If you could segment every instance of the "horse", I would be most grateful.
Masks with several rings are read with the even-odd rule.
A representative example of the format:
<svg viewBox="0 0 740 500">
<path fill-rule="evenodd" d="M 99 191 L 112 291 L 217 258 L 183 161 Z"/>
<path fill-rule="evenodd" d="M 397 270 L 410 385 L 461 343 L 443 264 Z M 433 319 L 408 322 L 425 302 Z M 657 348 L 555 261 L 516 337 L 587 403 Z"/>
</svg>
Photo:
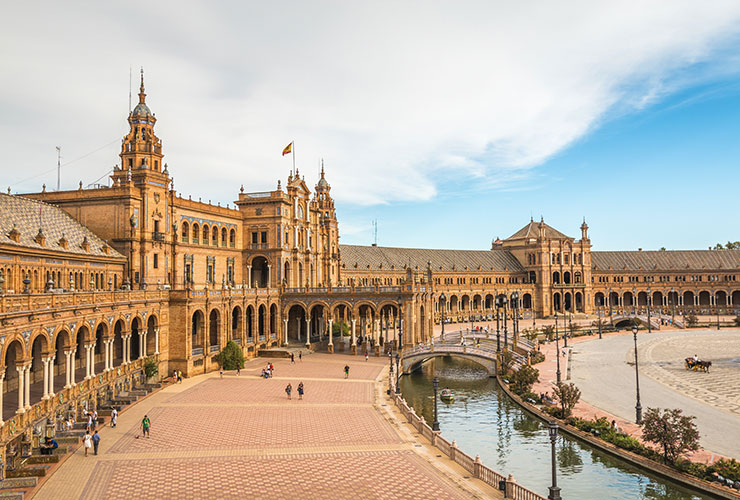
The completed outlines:
<svg viewBox="0 0 740 500">
<path fill-rule="evenodd" d="M 711 368 L 712 362 L 710 361 L 700 361 L 698 364 L 700 369 L 704 372 L 706 373 L 709 372 L 710 366 Z"/>
<path fill-rule="evenodd" d="M 691 357 L 685 359 L 685 369 L 688 370 L 694 369 L 692 370 L 696 371 L 699 366 L 701 362 L 696 361 Z"/>
</svg>

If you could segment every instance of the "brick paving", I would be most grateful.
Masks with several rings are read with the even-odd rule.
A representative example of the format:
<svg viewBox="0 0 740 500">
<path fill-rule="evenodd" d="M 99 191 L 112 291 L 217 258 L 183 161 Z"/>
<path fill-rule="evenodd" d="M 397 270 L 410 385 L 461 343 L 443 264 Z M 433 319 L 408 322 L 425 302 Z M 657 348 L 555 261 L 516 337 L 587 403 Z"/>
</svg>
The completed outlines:
<svg viewBox="0 0 740 500">
<path fill-rule="evenodd" d="M 263 359 L 250 361 L 240 377 L 228 372 L 222 380 L 215 373 L 184 380 L 184 384 L 172 385 L 121 413 L 118 429 L 102 428 L 101 456 L 85 458 L 78 449 L 38 491 L 35 499 L 186 499 L 242 497 L 278 499 L 313 498 L 365 500 L 386 499 L 430 499 L 503 498 L 500 494 L 469 475 L 420 439 L 385 398 L 385 379 L 378 378 L 388 360 L 372 357 L 366 363 L 363 356 L 309 354 L 291 366 L 289 360 L 274 360 L 276 377 L 266 380 L 253 377 L 267 361 Z M 152 419 L 151 438 L 138 437 L 138 424 L 145 413 Z M 299 402 L 295 390 L 302 379 L 306 386 L 306 397 Z M 283 390 L 289 380 L 294 387 L 293 400 L 287 400 Z M 350 363 L 351 380 L 343 380 L 343 366 Z"/>
</svg>

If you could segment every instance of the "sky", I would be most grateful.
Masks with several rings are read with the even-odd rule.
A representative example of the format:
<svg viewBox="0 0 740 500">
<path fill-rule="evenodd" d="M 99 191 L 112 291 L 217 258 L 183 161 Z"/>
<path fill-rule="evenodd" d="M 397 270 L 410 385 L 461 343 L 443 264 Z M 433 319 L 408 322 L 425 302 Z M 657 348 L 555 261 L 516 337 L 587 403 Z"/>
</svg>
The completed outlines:
<svg viewBox="0 0 740 500">
<path fill-rule="evenodd" d="M 247 191 L 272 190 L 289 175 L 293 158 L 280 156 L 284 147 L 293 140 L 296 165 L 310 187 L 316 184 L 322 158 L 337 206 L 342 244 L 371 244 L 375 239 L 371 221 L 377 220 L 379 246 L 476 249 L 489 248 L 492 239 L 508 237 L 535 217 L 576 238 L 585 217 L 594 249 L 692 249 L 740 239 L 737 209 L 740 91 L 740 2 L 731 1 L 548 2 L 544 1 L 344 2 L 17 2 L 3 9 L 8 22 L 0 33 L 2 85 L 0 95 L 0 183 L 19 193 L 56 188 L 57 145 L 62 149 L 61 189 L 106 182 L 127 129 L 131 72 L 135 105 L 139 68 L 144 67 L 147 103 L 158 118 L 156 127 L 177 192 L 200 199 L 232 204 L 242 184 Z"/>
</svg>

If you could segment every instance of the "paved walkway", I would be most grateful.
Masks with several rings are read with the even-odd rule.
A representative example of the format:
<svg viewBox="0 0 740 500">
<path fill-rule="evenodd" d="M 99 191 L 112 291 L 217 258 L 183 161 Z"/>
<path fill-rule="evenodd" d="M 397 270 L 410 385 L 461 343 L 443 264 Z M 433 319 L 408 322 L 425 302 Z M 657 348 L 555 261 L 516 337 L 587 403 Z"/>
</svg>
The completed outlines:
<svg viewBox="0 0 740 500">
<path fill-rule="evenodd" d="M 638 341 L 641 401 L 644 412 L 648 407 L 681 408 L 685 414 L 695 416 L 695 421 L 701 436 L 700 443 L 705 450 L 727 456 L 740 457 L 740 330 L 679 330 L 638 334 Z M 594 406 L 632 423 L 635 417 L 635 380 L 633 335 L 628 333 L 574 343 L 571 355 L 571 380 L 582 390 L 582 399 Z M 683 366 L 683 359 L 697 353 L 700 358 L 714 361 L 710 373 L 686 371 Z M 566 377 L 565 365 L 561 365 L 564 380 Z"/>
<path fill-rule="evenodd" d="M 117 429 L 102 428 L 101 455 L 85 457 L 82 449 L 77 450 L 40 489 L 35 497 L 40 500 L 161 498 L 172 499 L 223 498 L 238 497 L 280 499 L 323 498 L 359 500 L 389 498 L 439 499 L 502 498 L 499 493 L 468 474 L 433 448 L 405 422 L 385 394 L 387 375 L 385 358 L 371 358 L 367 363 L 362 356 L 311 354 L 292 365 L 288 359 L 273 360 L 276 377 L 267 380 L 257 377 L 266 359 L 251 360 L 238 378 L 231 371 L 221 380 L 217 373 L 186 379 L 182 384 L 167 387 L 121 414 Z M 146 413 L 152 419 L 151 438 L 139 436 L 139 422 Z M 302 380 L 307 390 L 303 400 L 298 400 L 297 385 Z M 288 401 L 283 388 L 290 382 L 294 386 L 293 399 Z M 351 377 L 345 381 L 342 367 L 349 363 Z"/>
</svg>

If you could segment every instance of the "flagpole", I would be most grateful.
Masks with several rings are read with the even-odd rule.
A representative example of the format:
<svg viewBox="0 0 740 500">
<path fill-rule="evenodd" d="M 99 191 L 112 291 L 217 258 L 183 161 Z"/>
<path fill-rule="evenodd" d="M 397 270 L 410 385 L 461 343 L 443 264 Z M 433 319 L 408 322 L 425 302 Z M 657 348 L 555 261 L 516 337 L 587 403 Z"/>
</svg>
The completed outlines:
<svg viewBox="0 0 740 500">
<path fill-rule="evenodd" d="M 292 150 L 293 168 L 293 175 L 295 175 L 295 145 L 293 140 L 292 143 Z"/>
</svg>

